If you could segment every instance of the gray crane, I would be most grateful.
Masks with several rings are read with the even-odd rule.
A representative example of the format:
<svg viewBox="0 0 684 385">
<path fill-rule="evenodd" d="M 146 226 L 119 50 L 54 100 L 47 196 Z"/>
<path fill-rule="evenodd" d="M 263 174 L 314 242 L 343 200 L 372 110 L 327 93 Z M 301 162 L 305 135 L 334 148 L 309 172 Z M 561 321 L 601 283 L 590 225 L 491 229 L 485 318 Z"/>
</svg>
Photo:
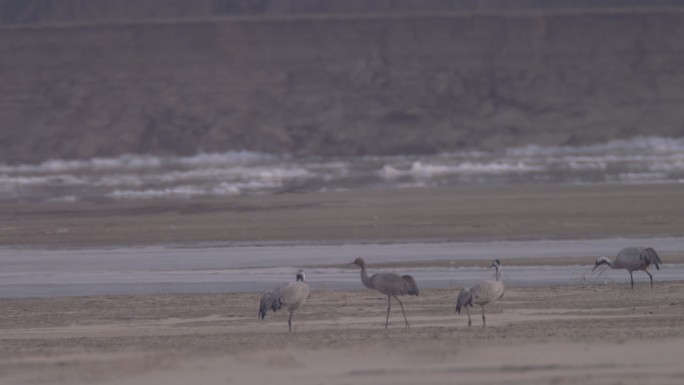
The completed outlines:
<svg viewBox="0 0 684 385">
<path fill-rule="evenodd" d="M 391 308 L 391 297 L 394 297 L 400 304 L 405 321 L 405 326 L 410 327 L 406 317 L 402 302 L 399 300 L 398 295 L 419 295 L 419 290 L 413 277 L 409 275 L 399 275 L 392 273 L 378 273 L 369 277 L 366 271 L 365 265 L 365 261 L 360 257 L 350 264 L 355 264 L 361 267 L 361 282 L 368 288 L 376 290 L 388 297 L 388 304 L 385 328 L 387 329 L 389 316 Z"/>
<path fill-rule="evenodd" d="M 614 269 L 625 269 L 629 272 L 631 281 L 631 288 L 634 289 L 634 282 L 632 273 L 637 270 L 641 270 L 647 273 L 650 278 L 651 288 L 653 288 L 653 277 L 647 270 L 651 265 L 655 265 L 656 269 L 660 270 L 661 259 L 653 248 L 635 247 L 629 247 L 621 249 L 613 262 L 608 257 L 598 257 L 592 272 L 596 270 L 600 265 L 605 264 Z"/>
<path fill-rule="evenodd" d="M 309 286 L 305 281 L 305 275 L 302 269 L 297 271 L 295 282 L 290 282 L 278 288 L 271 292 L 267 292 L 263 294 L 260 301 L 259 316 L 263 321 L 269 309 L 275 312 L 285 307 L 289 312 L 289 316 L 288 323 L 290 333 L 293 330 L 291 324 L 293 313 L 304 305 L 310 296 L 310 291 Z"/>
<path fill-rule="evenodd" d="M 486 322 L 484 306 L 503 297 L 505 288 L 500 276 L 501 263 L 499 259 L 495 259 L 490 267 L 494 267 L 496 271 L 494 279 L 484 280 L 470 287 L 464 288 L 460 291 L 457 299 L 455 312 L 460 313 L 461 309 L 465 308 L 468 315 L 468 328 L 472 324 L 468 308 L 468 306 L 473 307 L 473 303 L 482 307 L 482 315 L 483 327 L 486 326 Z"/>
</svg>

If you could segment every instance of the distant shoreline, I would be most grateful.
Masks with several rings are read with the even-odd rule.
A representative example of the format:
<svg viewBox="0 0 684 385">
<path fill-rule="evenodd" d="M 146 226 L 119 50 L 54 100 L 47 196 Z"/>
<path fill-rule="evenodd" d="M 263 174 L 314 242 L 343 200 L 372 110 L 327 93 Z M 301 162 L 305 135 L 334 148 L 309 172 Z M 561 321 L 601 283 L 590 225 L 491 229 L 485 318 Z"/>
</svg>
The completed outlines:
<svg viewBox="0 0 684 385">
<path fill-rule="evenodd" d="M 49 246 L 76 248 L 211 243 L 249 244 L 326 242 L 333 243 L 393 242 L 442 240 L 447 241 L 485 241 L 537 239 L 595 239 L 617 237 L 658 237 L 681 236 L 684 225 L 684 184 L 664 185 L 530 186 L 499 186 L 422 189 L 353 191 L 229 197 L 218 199 L 160 200 L 91 202 L 0 203 L 0 247 Z"/>
</svg>

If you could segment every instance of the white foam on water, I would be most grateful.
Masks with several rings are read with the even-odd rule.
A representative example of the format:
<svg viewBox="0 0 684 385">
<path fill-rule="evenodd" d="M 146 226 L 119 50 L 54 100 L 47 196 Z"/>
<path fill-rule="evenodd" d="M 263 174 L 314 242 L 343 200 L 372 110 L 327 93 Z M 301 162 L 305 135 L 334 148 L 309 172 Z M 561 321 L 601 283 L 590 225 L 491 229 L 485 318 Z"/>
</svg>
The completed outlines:
<svg viewBox="0 0 684 385">
<path fill-rule="evenodd" d="M 389 164 L 385 164 L 379 172 L 379 175 L 389 180 L 407 176 L 424 179 L 428 179 L 439 176 L 448 175 L 473 174 L 499 174 L 535 171 L 543 170 L 543 166 L 534 166 L 528 165 L 523 162 L 516 162 L 512 163 L 498 162 L 485 163 L 475 162 L 464 162 L 452 164 L 443 164 L 431 163 L 427 161 L 417 161 L 412 163 L 410 169 L 404 170 L 398 169 Z"/>
<path fill-rule="evenodd" d="M 653 162 L 649 167 L 650 171 L 655 171 L 670 172 L 675 171 L 680 172 L 684 171 L 684 155 L 675 155 L 673 159 L 668 159 L 658 162 Z"/>
<path fill-rule="evenodd" d="M 641 181 L 645 182 L 662 180 L 666 178 L 666 174 L 660 173 L 641 172 L 639 173 L 621 173 L 618 175 L 618 179 L 624 181 Z"/>
<path fill-rule="evenodd" d="M 197 167 L 202 166 L 220 165 L 225 166 L 246 165 L 264 162 L 273 162 L 285 157 L 269 154 L 245 151 L 216 153 L 202 153 L 194 156 L 178 157 L 164 157 L 148 155 L 138 155 L 128 154 L 113 158 L 96 158 L 85 160 L 65 160 L 55 159 L 46 161 L 36 165 L 30 165 L 26 164 L 14 166 L 0 165 L 0 173 L 60 173 L 85 170 L 94 171 L 111 170 L 115 169 L 120 170 L 152 169 L 167 166 L 181 165 Z"/>
<path fill-rule="evenodd" d="M 508 155 L 519 156 L 555 156 L 567 154 L 597 154 L 628 153 L 634 154 L 663 153 L 682 153 L 684 150 L 684 138 L 642 137 L 636 137 L 626 140 L 617 140 L 596 144 L 580 146 L 547 146 L 529 145 L 523 147 L 511 148 L 505 151 Z"/>
<path fill-rule="evenodd" d="M 379 174 L 383 179 L 387 180 L 399 178 L 399 177 L 407 175 L 407 172 L 399 170 L 392 166 L 387 164 L 385 164 L 379 172 Z"/>
<path fill-rule="evenodd" d="M 490 184 L 558 183 L 569 184 L 600 184 L 681 183 L 684 179 L 684 138 L 641 137 L 585 146 L 527 146 L 490 152 L 468 151 L 428 155 L 411 155 L 322 158 L 318 157 L 304 158 L 249 152 L 204 153 L 185 157 L 162 157 L 147 155 L 126 155 L 115 158 L 98 158 L 86 160 L 51 160 L 35 165 L 0 166 L 0 199 L 54 200 L 59 197 L 73 197 L 77 200 L 95 197 L 106 197 L 115 199 L 180 198 L 203 196 L 231 196 L 239 194 L 267 194 L 285 191 L 334 191 L 373 188 L 393 189 L 444 186 Z"/>
<path fill-rule="evenodd" d="M 199 195 L 206 195 L 205 190 L 192 186 L 178 186 L 173 188 L 137 190 L 116 190 L 110 193 L 108 196 L 116 199 L 143 199 L 166 198 L 188 198 Z M 234 195 L 240 194 L 237 190 Z"/>
<path fill-rule="evenodd" d="M 214 153 L 204 153 L 193 156 L 177 158 L 176 162 L 179 164 L 191 166 L 232 166 L 256 164 L 266 162 L 273 162 L 288 158 L 288 157 L 256 152 L 244 151 L 240 151 L 236 152 Z"/>
<path fill-rule="evenodd" d="M 34 176 L 14 176 L 0 175 L 0 184 L 11 186 L 26 186 L 49 185 L 82 185 L 87 184 L 87 181 L 80 177 L 68 174 L 58 174 L 56 175 Z"/>
<path fill-rule="evenodd" d="M 412 176 L 421 177 L 428 177 L 453 174 L 479 174 L 502 173 L 536 171 L 543 170 L 542 166 L 534 166 L 528 165 L 523 162 L 508 162 L 499 161 L 487 163 L 481 162 L 464 162 L 451 165 L 445 165 L 424 163 L 419 161 L 414 163 L 409 172 Z"/>
</svg>

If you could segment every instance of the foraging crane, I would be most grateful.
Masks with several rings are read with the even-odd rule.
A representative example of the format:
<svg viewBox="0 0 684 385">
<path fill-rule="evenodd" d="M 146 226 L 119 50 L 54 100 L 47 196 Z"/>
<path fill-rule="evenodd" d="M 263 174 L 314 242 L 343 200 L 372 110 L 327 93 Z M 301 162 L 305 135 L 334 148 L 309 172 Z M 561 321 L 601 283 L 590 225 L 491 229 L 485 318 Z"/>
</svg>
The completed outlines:
<svg viewBox="0 0 684 385">
<path fill-rule="evenodd" d="M 614 269 L 625 269 L 629 272 L 631 281 L 631 288 L 634 289 L 633 272 L 639 270 L 646 272 L 650 278 L 651 288 L 653 288 L 653 277 L 647 270 L 653 263 L 658 271 L 662 262 L 660 258 L 653 248 L 633 247 L 629 247 L 621 249 L 613 262 L 608 257 L 598 257 L 592 272 L 596 270 L 600 265 L 605 264 Z"/>
<path fill-rule="evenodd" d="M 400 276 L 393 273 L 378 273 L 368 277 L 365 266 L 365 261 L 360 257 L 350 264 L 355 264 L 361 267 L 361 282 L 368 288 L 376 290 L 388 297 L 388 304 L 385 328 L 387 329 L 389 316 L 391 307 L 391 297 L 394 297 L 400 304 L 405 321 L 405 326 L 409 328 L 409 323 L 407 320 L 402 303 L 397 296 L 400 295 L 419 295 L 419 290 L 413 277 L 409 275 L 404 275 Z"/>
<path fill-rule="evenodd" d="M 289 311 L 289 317 L 288 321 L 289 331 L 292 331 L 291 324 L 293 313 L 304 305 L 310 295 L 309 285 L 305 281 L 305 275 L 302 269 L 297 271 L 295 282 L 290 282 L 278 288 L 272 292 L 268 292 L 263 294 L 260 301 L 259 316 L 262 320 L 265 318 L 266 314 L 269 309 L 275 312 L 284 307 Z"/>
<path fill-rule="evenodd" d="M 482 281 L 470 287 L 461 289 L 457 298 L 455 312 L 460 313 L 461 309 L 465 308 L 468 315 L 468 328 L 472 324 L 468 308 L 468 306 L 473 307 L 473 303 L 482 307 L 482 315 L 483 327 L 486 326 L 484 306 L 503 297 L 505 288 L 500 276 L 501 263 L 499 259 L 495 259 L 490 267 L 494 267 L 496 271 L 494 279 Z"/>
</svg>

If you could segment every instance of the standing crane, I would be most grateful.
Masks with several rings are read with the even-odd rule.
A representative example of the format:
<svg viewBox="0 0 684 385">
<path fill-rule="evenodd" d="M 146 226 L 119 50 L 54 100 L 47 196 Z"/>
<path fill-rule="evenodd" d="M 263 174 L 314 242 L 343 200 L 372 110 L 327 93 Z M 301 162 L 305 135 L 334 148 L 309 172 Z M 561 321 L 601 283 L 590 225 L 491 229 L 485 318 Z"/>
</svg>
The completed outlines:
<svg viewBox="0 0 684 385">
<path fill-rule="evenodd" d="M 310 291 L 309 286 L 305 281 L 305 274 L 300 268 L 297 272 L 295 282 L 290 282 L 272 291 L 263 294 L 260 301 L 259 316 L 263 321 L 269 309 L 275 312 L 285 307 L 289 312 L 289 316 L 288 323 L 290 333 L 293 330 L 291 324 L 293 313 L 304 305 L 310 296 Z"/>
<path fill-rule="evenodd" d="M 605 264 L 614 269 L 625 269 L 629 272 L 631 281 L 631 288 L 634 289 L 634 282 L 632 273 L 637 270 L 641 270 L 647 273 L 650 278 L 651 288 L 653 288 L 653 277 L 647 270 L 651 265 L 655 265 L 656 269 L 660 270 L 661 259 L 653 248 L 635 247 L 629 247 L 621 249 L 613 262 L 608 257 L 598 257 L 592 272 L 596 270 L 600 265 Z"/>
<path fill-rule="evenodd" d="M 361 281 L 367 288 L 376 290 L 388 297 L 388 304 L 385 328 L 387 329 L 389 316 L 391 308 L 391 297 L 394 297 L 400 304 L 405 321 L 405 327 L 409 326 L 402 303 L 397 296 L 402 295 L 419 295 L 419 290 L 413 277 L 409 275 L 404 275 L 400 276 L 393 273 L 378 273 L 369 277 L 366 271 L 365 265 L 365 261 L 360 257 L 350 264 L 361 266 Z"/>
<path fill-rule="evenodd" d="M 494 267 L 496 271 L 494 279 L 482 281 L 470 287 L 461 290 L 457 298 L 455 311 L 460 314 L 461 309 L 465 307 L 468 317 L 468 328 L 472 324 L 468 308 L 468 306 L 473 307 L 473 303 L 482 307 L 482 315 L 483 327 L 486 326 L 484 306 L 503 297 L 505 288 L 500 276 L 501 264 L 500 259 L 495 259 L 490 267 Z"/>
</svg>

